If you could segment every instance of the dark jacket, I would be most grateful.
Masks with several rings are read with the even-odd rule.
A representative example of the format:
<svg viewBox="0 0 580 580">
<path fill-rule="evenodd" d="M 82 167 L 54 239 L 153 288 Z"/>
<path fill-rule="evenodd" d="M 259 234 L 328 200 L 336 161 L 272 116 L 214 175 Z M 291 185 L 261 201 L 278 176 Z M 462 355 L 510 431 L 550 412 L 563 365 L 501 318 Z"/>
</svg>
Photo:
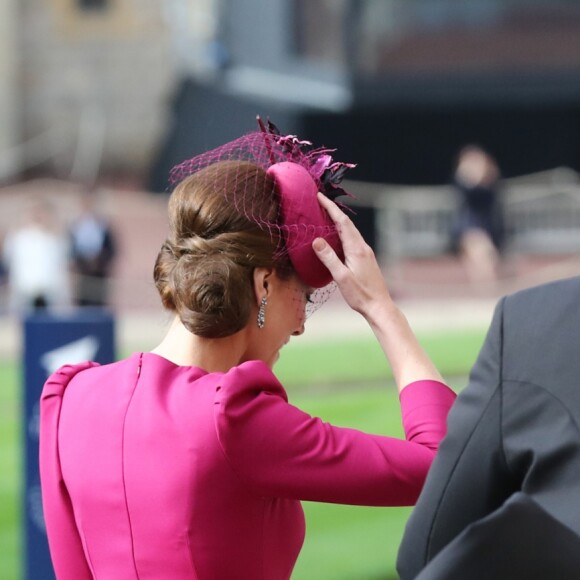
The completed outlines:
<svg viewBox="0 0 580 580">
<path fill-rule="evenodd" d="M 399 554 L 397 567 L 402 580 L 414 579 L 423 570 L 420 579 L 478 578 L 481 569 L 493 580 L 527 578 L 521 567 L 531 563 L 538 576 L 552 579 L 569 578 L 568 570 L 577 569 L 576 578 L 580 576 L 580 520 L 580 277 L 526 290 L 502 299 L 498 305 L 485 342 L 470 376 L 469 385 L 459 396 L 449 416 L 447 437 L 442 444 L 418 503 L 408 523 Z M 503 549 L 502 565 L 489 576 L 489 564 Z M 563 569 L 554 569 L 554 551 L 560 546 L 557 557 Z M 505 542 L 504 530 L 511 530 L 511 537 L 523 541 Z"/>
</svg>

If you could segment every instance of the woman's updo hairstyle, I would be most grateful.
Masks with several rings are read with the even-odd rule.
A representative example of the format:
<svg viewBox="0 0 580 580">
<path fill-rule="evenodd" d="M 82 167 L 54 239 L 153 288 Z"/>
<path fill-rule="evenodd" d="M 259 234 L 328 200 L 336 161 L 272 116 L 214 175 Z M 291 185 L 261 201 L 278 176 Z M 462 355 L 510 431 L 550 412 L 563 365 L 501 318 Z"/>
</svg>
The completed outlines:
<svg viewBox="0 0 580 580">
<path fill-rule="evenodd" d="M 253 284 L 253 272 L 256 267 L 274 267 L 282 277 L 292 274 L 290 262 L 280 250 L 282 242 L 280 235 L 274 228 L 258 225 L 278 223 L 279 203 L 274 179 L 263 169 L 253 163 L 242 161 L 222 161 L 209 166 L 187 177 L 176 186 L 169 200 L 170 235 L 161 248 L 154 267 L 154 279 L 164 307 L 177 313 L 184 326 L 192 333 L 207 338 L 216 338 L 228 336 L 242 329 L 247 324 L 255 298 Z"/>
</svg>

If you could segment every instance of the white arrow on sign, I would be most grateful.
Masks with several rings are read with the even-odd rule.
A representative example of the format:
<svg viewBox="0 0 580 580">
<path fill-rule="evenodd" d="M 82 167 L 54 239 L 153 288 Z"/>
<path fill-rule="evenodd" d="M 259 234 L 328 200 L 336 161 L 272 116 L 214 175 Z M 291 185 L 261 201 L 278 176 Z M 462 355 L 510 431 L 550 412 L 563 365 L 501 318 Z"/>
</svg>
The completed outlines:
<svg viewBox="0 0 580 580">
<path fill-rule="evenodd" d="M 48 376 L 59 368 L 65 364 L 74 364 L 90 360 L 94 360 L 99 348 L 99 342 L 97 338 L 89 335 L 73 342 L 69 343 L 51 351 L 47 352 L 41 356 L 40 361 Z M 39 402 L 37 402 L 34 407 L 30 416 L 28 424 L 28 428 L 30 435 L 33 439 L 38 439 L 39 435 L 39 425 L 40 413 Z"/>
<path fill-rule="evenodd" d="M 94 359 L 98 351 L 99 345 L 98 339 L 94 336 L 90 335 L 45 353 L 40 360 L 41 364 L 46 371 L 47 376 L 49 375 L 65 364 L 74 364 Z"/>
</svg>

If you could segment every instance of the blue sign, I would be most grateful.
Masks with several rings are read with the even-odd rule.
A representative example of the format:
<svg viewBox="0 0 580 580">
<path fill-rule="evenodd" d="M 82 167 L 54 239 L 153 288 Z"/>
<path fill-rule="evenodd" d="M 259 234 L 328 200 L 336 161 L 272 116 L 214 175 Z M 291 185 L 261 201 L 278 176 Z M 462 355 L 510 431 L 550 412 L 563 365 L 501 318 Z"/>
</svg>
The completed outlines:
<svg viewBox="0 0 580 580">
<path fill-rule="evenodd" d="M 55 576 L 50 558 L 42 508 L 38 459 L 39 445 L 39 401 L 43 385 L 49 375 L 64 364 L 72 364 L 90 360 L 105 364 L 115 361 L 114 319 L 108 311 L 96 309 L 80 309 L 69 315 L 57 315 L 46 312 L 35 313 L 24 320 L 24 408 L 25 476 L 24 514 L 25 549 L 24 580 L 54 580 Z"/>
</svg>

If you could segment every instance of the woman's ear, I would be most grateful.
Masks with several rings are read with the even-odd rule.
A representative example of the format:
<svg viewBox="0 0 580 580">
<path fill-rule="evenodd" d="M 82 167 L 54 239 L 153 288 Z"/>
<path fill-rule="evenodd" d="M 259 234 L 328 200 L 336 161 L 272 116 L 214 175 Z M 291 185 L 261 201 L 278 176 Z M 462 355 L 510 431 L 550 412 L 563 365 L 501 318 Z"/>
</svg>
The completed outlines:
<svg viewBox="0 0 580 580">
<path fill-rule="evenodd" d="M 256 303 L 259 304 L 263 298 L 268 296 L 269 286 L 274 275 L 274 269 L 265 267 L 256 267 L 253 272 L 254 288 Z"/>
</svg>

